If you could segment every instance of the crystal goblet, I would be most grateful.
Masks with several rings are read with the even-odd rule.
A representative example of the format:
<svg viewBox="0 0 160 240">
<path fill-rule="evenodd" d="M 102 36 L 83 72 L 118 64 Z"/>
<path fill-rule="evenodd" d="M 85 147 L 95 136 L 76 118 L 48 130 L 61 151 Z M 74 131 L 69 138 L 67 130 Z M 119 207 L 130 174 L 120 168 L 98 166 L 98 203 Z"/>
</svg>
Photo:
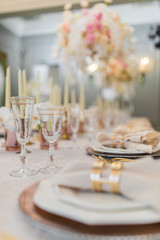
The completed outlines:
<svg viewBox="0 0 160 240">
<path fill-rule="evenodd" d="M 98 113 L 98 109 L 96 107 L 92 107 L 84 111 L 85 119 L 86 130 L 88 131 L 88 138 L 90 145 L 93 139 L 93 133 L 96 128 L 97 124 L 98 116 L 97 118 Z"/>
<path fill-rule="evenodd" d="M 41 127 L 44 138 L 49 142 L 49 164 L 47 167 L 43 168 L 42 167 L 39 171 L 46 174 L 51 173 L 55 173 L 57 168 L 56 167 L 54 162 L 55 158 L 55 155 L 54 142 L 58 140 L 61 134 L 62 126 L 63 122 L 63 118 L 65 110 L 64 107 L 41 107 L 43 108 L 38 108 L 38 111 Z"/>
<path fill-rule="evenodd" d="M 68 118 L 71 129 L 73 134 L 72 138 L 73 142 L 73 147 L 76 148 L 77 137 L 77 133 L 79 128 L 80 120 L 80 108 L 79 104 L 70 104 L 68 111 Z"/>
<path fill-rule="evenodd" d="M 33 108 L 35 100 L 35 98 L 31 97 L 11 97 L 11 100 L 13 112 L 15 127 L 17 140 L 21 145 L 21 149 L 20 156 L 22 164 L 21 168 L 19 170 L 11 172 L 10 175 L 16 177 L 22 177 L 31 176 L 36 174 L 39 172 L 36 170 L 32 170 L 27 167 L 27 160 L 26 143 L 28 143 L 30 139 L 31 135 L 31 126 L 32 122 Z"/>
</svg>

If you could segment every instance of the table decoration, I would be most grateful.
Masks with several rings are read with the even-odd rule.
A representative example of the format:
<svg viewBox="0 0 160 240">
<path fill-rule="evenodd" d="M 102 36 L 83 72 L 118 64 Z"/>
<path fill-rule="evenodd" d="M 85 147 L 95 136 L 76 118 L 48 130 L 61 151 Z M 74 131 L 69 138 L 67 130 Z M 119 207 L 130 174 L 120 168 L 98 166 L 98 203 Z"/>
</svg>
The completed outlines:
<svg viewBox="0 0 160 240">
<path fill-rule="evenodd" d="M 40 149 L 45 150 L 49 150 L 49 142 L 47 141 L 46 140 L 43 135 L 41 127 L 39 131 L 40 135 Z M 58 141 L 55 141 L 54 144 L 54 148 L 57 149 L 58 149 Z"/>
<path fill-rule="evenodd" d="M 36 89 L 36 102 L 37 104 L 40 103 L 40 82 L 39 71 L 37 72 L 37 76 Z"/>
<path fill-rule="evenodd" d="M 109 148 L 129 149 L 133 149 L 142 151 L 143 152 L 151 154 L 160 150 L 160 132 L 152 131 L 147 131 L 143 132 L 137 132 L 123 136 L 121 135 L 113 135 L 111 140 L 109 140 L 102 142 L 103 147 Z"/>
<path fill-rule="evenodd" d="M 10 71 L 10 67 L 8 67 L 6 71 L 6 77 L 5 92 L 5 107 L 7 107 L 10 111 L 11 107 L 10 99 L 11 95 L 11 82 Z"/>
<path fill-rule="evenodd" d="M 159 188 L 160 178 L 159 176 L 160 164 L 151 158 L 145 158 L 140 161 L 136 160 L 132 162 L 126 163 L 115 162 L 108 164 L 104 161 L 98 160 L 93 162 L 88 160 L 89 161 L 73 161 L 67 164 L 59 174 L 54 178 L 52 180 L 53 185 L 76 189 L 76 191 L 83 190 L 82 194 L 85 195 L 86 191 L 106 192 L 110 192 L 116 194 L 120 194 L 130 200 L 139 202 L 147 205 L 148 207 L 160 212 L 159 201 L 160 193 Z"/>
<path fill-rule="evenodd" d="M 77 90 L 73 89 L 71 91 L 71 103 L 74 104 L 76 103 L 76 91 Z"/>
<path fill-rule="evenodd" d="M 88 137 L 89 143 L 90 145 L 93 139 L 93 135 L 94 131 L 97 127 L 98 119 L 98 111 L 97 107 L 92 107 L 88 109 L 87 108 L 84 112 L 85 118 L 85 126 L 87 133 L 88 131 Z"/>
<path fill-rule="evenodd" d="M 135 150 L 139 150 L 145 153 L 151 154 L 152 153 L 158 152 L 160 149 L 160 132 L 155 131 L 152 126 L 148 119 L 142 118 L 136 118 L 124 124 L 117 126 L 113 131 L 113 133 L 111 133 L 101 132 L 97 134 L 97 139 L 99 143 L 103 146 L 103 149 L 109 150 L 117 152 L 116 147 L 119 152 L 119 153 L 123 152 L 123 148 L 125 153 L 127 153 L 126 149 L 131 150 L 131 149 Z"/>
<path fill-rule="evenodd" d="M 49 79 L 49 87 L 50 91 L 49 100 L 52 104 L 53 102 L 53 79 L 51 76 Z"/>
<path fill-rule="evenodd" d="M 29 220 L 32 225 L 37 228 L 41 227 L 45 231 L 51 233 L 56 239 L 60 239 L 75 240 L 84 239 L 103 240 L 104 238 L 110 240 L 119 240 L 120 237 L 124 240 L 132 240 L 134 237 L 134 240 L 143 240 L 145 236 L 145 238 L 152 238 L 158 239 L 160 235 L 159 229 L 160 225 L 159 223 L 151 224 L 152 223 L 144 224 L 130 224 L 122 225 L 122 222 L 118 225 L 108 224 L 110 225 L 97 225 L 91 226 L 80 222 L 56 215 L 52 213 L 49 213 L 39 208 L 34 204 L 33 199 L 39 183 L 35 183 L 24 190 L 20 196 L 19 201 L 20 206 L 23 212 L 26 216 L 26 220 Z M 135 218 L 142 216 L 138 210 L 135 215 Z M 121 211 L 119 216 L 122 221 L 122 219 L 123 215 Z M 69 212 L 74 212 L 76 209 L 72 208 L 74 210 Z M 158 222 L 157 217 L 155 221 Z M 143 217 L 147 217 L 144 214 Z M 108 221 L 110 218 L 108 215 Z"/>
<path fill-rule="evenodd" d="M 18 73 L 18 95 L 19 97 L 23 97 L 23 81 L 22 76 L 22 72 L 19 68 Z"/>
<path fill-rule="evenodd" d="M 11 115 L 10 114 L 10 110 L 6 107 L 0 107 L 0 129 L 3 125 L 4 127 L 4 125 L 9 119 Z"/>
<path fill-rule="evenodd" d="M 0 107 L 0 128 L 2 127 L 4 128 L 5 144 L 4 144 L 7 151 L 19 151 L 20 147 L 19 143 L 17 142 L 15 129 L 13 119 L 11 114 L 9 108 L 8 109 L 9 105 L 7 105 L 8 107 L 4 107 Z"/>
<path fill-rule="evenodd" d="M 61 134 L 63 120 L 64 112 L 65 111 L 64 107 L 40 107 L 39 109 L 38 107 L 38 112 L 43 135 L 45 139 L 49 142 L 49 164 L 47 167 L 39 169 L 41 170 L 39 171 L 46 174 L 49 173 L 55 173 L 56 171 L 56 167 L 54 163 L 55 156 L 54 149 L 54 142 L 58 140 Z"/>
<path fill-rule="evenodd" d="M 26 71 L 24 68 L 22 72 L 23 86 L 23 96 L 26 97 L 27 95 L 27 84 L 26 75 Z"/>
<path fill-rule="evenodd" d="M 5 143 L 5 147 L 7 151 L 18 151 L 19 153 L 20 149 L 20 145 L 17 140 L 15 127 L 14 122 L 13 116 L 11 113 L 10 116 L 8 120 L 4 123 L 4 129 Z"/>
<path fill-rule="evenodd" d="M 33 107 L 35 100 L 35 98 L 31 97 L 11 97 L 11 101 L 12 105 L 13 113 L 15 124 L 16 133 L 18 142 L 21 144 L 21 150 L 20 157 L 22 164 L 21 168 L 19 170 L 13 171 L 9 174 L 12 176 L 17 177 L 22 177 L 31 176 L 37 174 L 38 172 L 37 170 L 33 170 L 29 169 L 26 165 L 27 161 L 26 144 L 28 142 L 29 142 L 31 135 L 31 125 L 32 121 Z"/>
<path fill-rule="evenodd" d="M 67 76 L 65 80 L 64 95 L 64 100 L 65 112 L 63 122 L 63 127 L 61 139 L 65 140 L 69 140 L 70 138 L 68 131 L 68 112 L 69 96 L 69 83 L 68 78 Z"/>
<path fill-rule="evenodd" d="M 36 132 L 37 133 L 35 137 L 36 140 L 40 141 L 40 148 L 43 150 L 49 150 L 49 144 L 44 137 L 42 133 L 42 130 L 40 125 L 40 121 L 38 113 L 38 108 L 45 107 L 43 108 L 47 107 L 49 108 L 51 107 L 52 109 L 53 105 L 50 101 L 47 101 L 47 102 L 35 104 L 34 106 L 33 113 L 33 127 L 32 131 Z M 59 148 L 58 147 L 58 142 L 57 140 L 54 144 L 55 149 Z"/>
<path fill-rule="evenodd" d="M 117 97 L 116 97 L 120 103 L 121 107 L 126 108 L 133 114 L 134 107 L 132 103 L 133 96 L 134 94 L 135 82 L 138 78 L 139 74 L 138 61 L 134 54 L 134 42 L 135 40 L 132 36 L 133 28 L 122 22 L 118 14 L 109 10 L 109 7 L 102 3 L 98 3 L 89 9 L 83 9 L 79 14 L 73 13 L 70 9 L 69 11 L 65 9 L 64 14 L 64 20 L 59 29 L 59 39 L 58 44 L 62 54 L 62 58 L 72 65 L 67 70 L 72 68 L 73 61 L 77 69 L 77 73 L 80 73 L 80 81 L 83 85 L 84 78 L 89 79 L 89 75 L 93 77 L 93 84 L 100 88 L 106 88 L 111 87 L 115 90 Z"/>
<path fill-rule="evenodd" d="M 98 156 L 102 156 L 103 158 L 110 159 L 119 157 L 120 158 L 125 158 L 136 159 L 146 157 L 153 157 L 154 159 L 158 159 L 160 156 L 160 151 L 150 154 L 145 153 L 135 152 L 138 150 L 132 150 L 130 154 L 127 150 L 127 152 L 121 151 L 121 149 L 117 149 L 117 151 L 116 152 L 114 147 L 114 149 L 109 148 L 108 150 L 102 148 L 102 146 L 101 146 L 95 145 L 97 146 L 90 146 L 85 149 L 86 153 L 91 156 L 94 155 Z"/>
<path fill-rule="evenodd" d="M 70 104 L 68 108 L 68 122 L 70 126 L 72 132 L 73 148 L 76 148 L 77 146 L 77 133 L 79 128 L 80 118 L 80 108 L 79 104 Z"/>
</svg>

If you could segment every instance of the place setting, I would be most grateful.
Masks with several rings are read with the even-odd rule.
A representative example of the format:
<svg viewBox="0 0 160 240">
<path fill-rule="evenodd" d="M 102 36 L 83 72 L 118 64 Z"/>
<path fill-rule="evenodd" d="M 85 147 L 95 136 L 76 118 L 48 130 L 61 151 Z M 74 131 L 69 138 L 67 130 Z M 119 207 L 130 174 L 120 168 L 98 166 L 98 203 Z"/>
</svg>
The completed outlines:
<svg viewBox="0 0 160 240">
<path fill-rule="evenodd" d="M 0 240 L 121 240 L 160 240 L 160 129 L 159 82 L 160 76 L 159 67 L 160 31 L 159 23 L 160 7 L 158 1 L 124 1 L 120 3 L 114 0 L 108 0 L 97 2 L 90 0 L 76 1 L 68 0 L 62 4 L 58 2 L 46 0 L 43 4 L 33 0 L 32 4 L 24 0 L 20 3 L 6 1 L 0 5 L 0 183 L 1 194 L 0 201 Z"/>
</svg>

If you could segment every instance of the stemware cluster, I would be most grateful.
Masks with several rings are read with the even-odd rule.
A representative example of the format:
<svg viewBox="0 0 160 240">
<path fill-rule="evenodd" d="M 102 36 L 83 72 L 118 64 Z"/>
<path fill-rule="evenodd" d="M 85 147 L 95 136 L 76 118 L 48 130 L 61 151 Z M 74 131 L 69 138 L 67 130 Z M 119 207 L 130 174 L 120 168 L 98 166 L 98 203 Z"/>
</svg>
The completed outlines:
<svg viewBox="0 0 160 240">
<path fill-rule="evenodd" d="M 20 158 L 22 164 L 20 169 L 16 171 L 11 172 L 10 175 L 16 177 L 22 177 L 36 175 L 40 171 L 36 170 L 28 169 L 27 162 L 27 158 L 26 145 L 29 141 L 31 136 L 31 125 L 32 121 L 33 109 L 35 98 L 31 97 L 11 97 L 11 101 L 12 105 L 15 124 L 16 134 L 18 142 L 21 144 L 21 149 Z M 47 108 L 38 108 L 39 117 L 42 130 L 44 137 L 48 141 L 50 145 L 49 150 L 49 165 L 45 168 L 39 170 L 43 173 L 52 173 L 56 171 L 56 167 L 54 163 L 55 156 L 54 151 L 54 142 L 60 137 L 62 126 L 64 111 L 63 107 L 56 108 L 58 107 L 49 107 Z"/>
</svg>

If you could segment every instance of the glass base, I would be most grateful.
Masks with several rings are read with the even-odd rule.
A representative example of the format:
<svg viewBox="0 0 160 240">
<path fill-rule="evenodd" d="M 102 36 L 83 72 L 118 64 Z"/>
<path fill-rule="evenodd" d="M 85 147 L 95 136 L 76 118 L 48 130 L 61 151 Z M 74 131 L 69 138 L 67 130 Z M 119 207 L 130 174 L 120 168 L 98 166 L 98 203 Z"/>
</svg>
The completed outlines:
<svg viewBox="0 0 160 240">
<path fill-rule="evenodd" d="M 57 171 L 57 167 L 53 166 L 47 166 L 46 168 L 42 168 L 38 171 L 45 174 L 47 174 L 56 173 Z"/>
<path fill-rule="evenodd" d="M 10 176 L 17 177 L 24 177 L 36 175 L 38 172 L 38 170 L 27 169 L 23 170 L 25 169 L 20 169 L 16 171 L 12 171 L 10 174 Z"/>
</svg>

